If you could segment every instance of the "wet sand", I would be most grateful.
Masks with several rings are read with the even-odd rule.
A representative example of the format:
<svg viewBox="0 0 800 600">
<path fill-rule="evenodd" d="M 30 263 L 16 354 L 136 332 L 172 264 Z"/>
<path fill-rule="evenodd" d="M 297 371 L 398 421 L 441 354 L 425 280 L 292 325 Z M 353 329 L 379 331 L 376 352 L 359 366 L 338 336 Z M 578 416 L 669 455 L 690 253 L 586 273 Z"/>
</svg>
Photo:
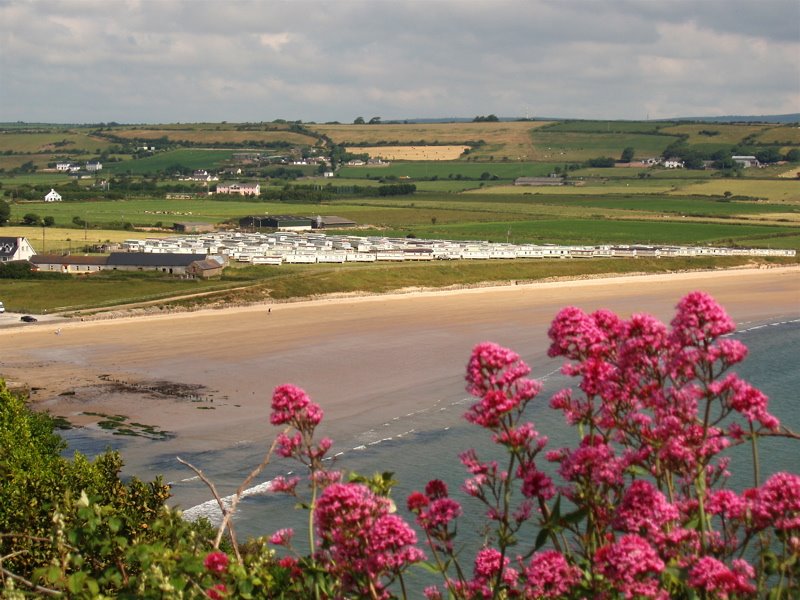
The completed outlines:
<svg viewBox="0 0 800 600">
<path fill-rule="evenodd" d="M 554 315 L 564 306 L 575 305 L 587 311 L 608 307 L 622 315 L 646 311 L 668 322 L 680 297 L 693 290 L 710 292 L 740 324 L 800 316 L 800 266 L 608 278 L 462 290 L 344 298 L 94 321 L 47 324 L 0 330 L 0 372 L 6 379 L 29 383 L 34 405 L 93 429 L 104 415 L 124 415 L 130 421 L 171 433 L 169 440 L 138 443 L 136 455 L 125 458 L 135 473 L 148 463 L 148 454 L 170 455 L 222 449 L 269 439 L 275 432 L 268 419 L 271 390 L 277 385 L 290 382 L 305 388 L 325 412 L 324 433 L 334 437 L 370 428 L 413 411 L 428 408 L 443 399 L 464 397 L 463 371 L 473 345 L 488 340 L 516 349 L 538 374 L 555 363 L 546 356 L 547 330 Z"/>
</svg>

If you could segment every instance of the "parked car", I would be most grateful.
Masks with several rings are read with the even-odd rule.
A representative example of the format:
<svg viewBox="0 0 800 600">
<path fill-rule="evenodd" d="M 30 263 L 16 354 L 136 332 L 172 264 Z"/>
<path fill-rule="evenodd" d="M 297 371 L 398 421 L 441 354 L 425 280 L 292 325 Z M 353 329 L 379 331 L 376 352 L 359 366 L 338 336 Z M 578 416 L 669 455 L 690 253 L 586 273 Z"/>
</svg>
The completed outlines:
<svg viewBox="0 0 800 600">
<path fill-rule="evenodd" d="M 25 315 L 20 318 L 21 322 L 22 321 L 30 323 L 37 322 L 37 318 L 30 315 Z"/>
<path fill-rule="evenodd" d="M 0 302 L 0 313 L 4 313 L 5 312 L 5 308 L 3 302 Z"/>
</svg>

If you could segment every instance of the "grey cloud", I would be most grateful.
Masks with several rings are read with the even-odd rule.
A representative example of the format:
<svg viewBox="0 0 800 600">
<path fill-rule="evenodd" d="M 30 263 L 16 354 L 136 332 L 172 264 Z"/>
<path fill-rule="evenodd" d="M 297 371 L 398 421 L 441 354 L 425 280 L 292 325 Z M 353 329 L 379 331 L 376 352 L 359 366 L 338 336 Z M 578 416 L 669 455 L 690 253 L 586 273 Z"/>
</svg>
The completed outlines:
<svg viewBox="0 0 800 600">
<path fill-rule="evenodd" d="M 0 120 L 123 121 L 253 120 L 281 118 L 347 121 L 360 114 L 387 118 L 523 114 L 528 109 L 539 115 L 597 118 L 642 118 L 649 112 L 669 116 L 704 113 L 794 112 L 800 99 L 797 57 L 800 53 L 796 1 L 674 0 L 668 3 L 635 0 L 495 1 L 415 0 L 325 1 L 86 1 L 64 0 L 57 2 L 0 2 L 0 78 Z"/>
</svg>

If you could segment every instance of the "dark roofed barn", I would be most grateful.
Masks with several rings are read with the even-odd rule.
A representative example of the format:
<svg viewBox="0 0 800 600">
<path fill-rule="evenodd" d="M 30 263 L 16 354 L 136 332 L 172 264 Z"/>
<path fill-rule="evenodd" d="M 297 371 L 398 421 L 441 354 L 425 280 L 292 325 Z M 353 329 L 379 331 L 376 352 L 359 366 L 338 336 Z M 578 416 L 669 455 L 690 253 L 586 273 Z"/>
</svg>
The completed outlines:
<svg viewBox="0 0 800 600">
<path fill-rule="evenodd" d="M 184 254 L 133 252 L 129 253 L 121 252 L 114 252 L 108 258 L 107 268 L 115 270 L 156 270 L 172 274 L 186 274 L 188 266 L 195 261 L 202 261 L 207 258 L 207 254 Z"/>
</svg>

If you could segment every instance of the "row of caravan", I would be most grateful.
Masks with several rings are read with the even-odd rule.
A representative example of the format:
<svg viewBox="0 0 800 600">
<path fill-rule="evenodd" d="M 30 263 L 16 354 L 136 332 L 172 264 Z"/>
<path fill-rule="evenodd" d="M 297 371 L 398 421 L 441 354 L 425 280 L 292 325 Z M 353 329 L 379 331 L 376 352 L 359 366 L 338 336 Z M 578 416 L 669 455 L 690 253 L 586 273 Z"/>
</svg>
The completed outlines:
<svg viewBox="0 0 800 600">
<path fill-rule="evenodd" d="M 470 248 L 454 246 L 441 248 L 421 247 L 387 250 L 356 251 L 352 250 L 318 250 L 314 252 L 273 252 L 267 255 L 263 253 L 250 251 L 235 251 L 230 254 L 230 258 L 239 262 L 267 265 L 323 263 L 398 261 L 475 260 L 541 258 L 576 258 L 655 257 L 738 256 L 794 256 L 795 250 L 706 247 L 656 246 L 505 246 L 494 244 Z"/>
</svg>

